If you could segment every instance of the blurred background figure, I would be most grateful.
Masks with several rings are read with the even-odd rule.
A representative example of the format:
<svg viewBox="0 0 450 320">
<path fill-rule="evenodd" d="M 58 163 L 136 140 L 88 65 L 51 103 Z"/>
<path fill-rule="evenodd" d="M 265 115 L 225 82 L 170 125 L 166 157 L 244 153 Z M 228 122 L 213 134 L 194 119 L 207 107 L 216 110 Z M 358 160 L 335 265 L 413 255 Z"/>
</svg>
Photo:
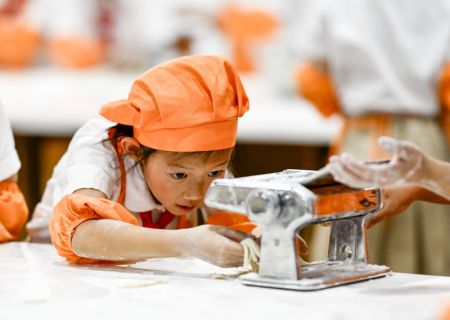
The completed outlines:
<svg viewBox="0 0 450 320">
<path fill-rule="evenodd" d="M 52 0 L 0 0 L 0 67 L 26 67 L 38 64 L 52 64 L 64 68 L 79 69 L 107 63 L 120 68 L 144 68 L 170 58 L 195 53 L 223 53 L 226 42 L 217 26 L 216 15 L 222 1 L 193 1 L 188 3 L 178 0 L 169 0 L 161 2 L 138 0 L 95 0 L 91 1 L 73 0 L 62 1 Z"/>
<path fill-rule="evenodd" d="M 105 54 L 104 46 L 95 31 L 96 16 L 92 8 L 97 5 L 96 1 L 86 2 L 70 0 L 64 3 L 52 0 L 1 0 L 0 5 L 0 66 L 4 68 L 12 67 L 21 68 L 44 64 L 50 62 L 59 66 L 77 68 L 95 65 L 103 61 Z"/>
<path fill-rule="evenodd" d="M 174 57 L 191 54 L 220 54 L 232 60 L 241 71 L 252 71 L 259 70 L 259 58 L 265 45 L 274 39 L 286 20 L 285 14 L 289 11 L 290 0 L 283 2 L 272 0 L 257 1 L 253 0 L 195 0 L 187 2 L 180 0 L 155 1 L 135 0 L 94 0 L 90 1 L 76 0 L 59 1 L 55 0 L 0 0 L 0 67 L 25 67 L 38 64 L 50 64 L 65 68 L 79 69 L 107 63 L 119 68 L 144 68 Z"/>
<path fill-rule="evenodd" d="M 77 67 L 90 66 L 106 62 L 117 68 L 133 68 L 142 69 L 164 60 L 191 53 L 190 49 L 195 36 L 196 28 L 188 24 L 189 9 L 195 13 L 195 4 L 187 6 L 183 1 L 171 0 L 161 2 L 138 0 L 125 1 L 121 0 L 98 0 L 94 1 L 70 0 L 66 2 L 47 0 L 47 5 L 53 13 L 47 23 L 49 43 L 49 57 L 60 66 Z M 204 20 L 197 19 L 199 23 L 204 25 Z"/>
<path fill-rule="evenodd" d="M 43 20 L 44 35 L 46 40 L 45 52 L 47 61 L 60 67 L 69 68 L 83 68 L 93 66 L 105 62 L 107 55 L 108 38 L 107 25 L 112 17 L 108 16 L 110 7 L 101 1 L 88 1 L 72 0 L 64 1 L 42 0 L 41 5 L 46 8 L 45 17 Z"/>
<path fill-rule="evenodd" d="M 29 66 L 33 64 L 37 56 L 39 47 L 41 40 L 41 30 L 38 21 L 33 21 L 31 12 L 30 11 L 31 7 L 26 0 L 0 0 L 0 68 L 19 68 Z"/>
<path fill-rule="evenodd" d="M 429 156 L 446 161 L 450 160 L 449 145 L 439 119 L 448 107 L 448 79 L 448 64 L 450 60 L 450 4 L 447 0 L 427 1 L 423 0 L 413 1 L 401 0 L 373 1 L 348 0 L 332 1 L 316 1 L 310 9 L 303 36 L 299 40 L 297 49 L 302 62 L 297 71 L 298 91 L 311 101 L 326 116 L 337 113 L 344 117 L 344 125 L 332 148 L 333 153 L 347 152 L 357 157 L 370 160 L 386 159 L 390 156 L 378 147 L 377 140 L 383 134 L 414 142 Z M 369 232 L 369 250 L 372 263 L 391 265 L 394 271 L 450 275 L 450 250 L 448 232 L 450 224 L 449 207 L 417 202 L 405 214 L 383 221 Z M 324 234 L 316 233 L 318 239 L 327 239 L 328 235 L 322 230 Z M 319 248 L 310 248 L 319 256 L 325 253 Z"/>
</svg>

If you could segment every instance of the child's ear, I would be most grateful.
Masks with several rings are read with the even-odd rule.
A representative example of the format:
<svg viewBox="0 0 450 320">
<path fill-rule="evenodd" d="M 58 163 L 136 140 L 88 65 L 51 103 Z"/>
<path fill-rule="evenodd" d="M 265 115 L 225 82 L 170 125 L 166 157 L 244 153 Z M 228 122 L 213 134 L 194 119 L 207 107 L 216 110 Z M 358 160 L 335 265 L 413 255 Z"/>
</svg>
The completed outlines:
<svg viewBox="0 0 450 320">
<path fill-rule="evenodd" d="M 120 144 L 124 153 L 125 154 L 130 155 L 134 160 L 138 160 L 140 156 L 141 145 L 140 144 L 135 138 L 131 137 L 125 137 L 121 139 Z"/>
</svg>

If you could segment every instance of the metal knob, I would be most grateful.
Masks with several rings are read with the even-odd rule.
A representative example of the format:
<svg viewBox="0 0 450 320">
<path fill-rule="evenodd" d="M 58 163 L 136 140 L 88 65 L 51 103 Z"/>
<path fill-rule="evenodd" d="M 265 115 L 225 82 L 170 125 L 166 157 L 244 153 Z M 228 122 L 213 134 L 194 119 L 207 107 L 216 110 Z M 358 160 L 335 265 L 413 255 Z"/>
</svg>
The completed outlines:
<svg viewBox="0 0 450 320">
<path fill-rule="evenodd" d="M 250 219 L 255 222 L 263 224 L 266 224 L 277 218 L 280 213 L 281 209 L 280 202 L 279 198 L 276 192 L 269 190 L 264 190 L 261 189 L 250 192 L 246 199 L 246 208 Z"/>
</svg>

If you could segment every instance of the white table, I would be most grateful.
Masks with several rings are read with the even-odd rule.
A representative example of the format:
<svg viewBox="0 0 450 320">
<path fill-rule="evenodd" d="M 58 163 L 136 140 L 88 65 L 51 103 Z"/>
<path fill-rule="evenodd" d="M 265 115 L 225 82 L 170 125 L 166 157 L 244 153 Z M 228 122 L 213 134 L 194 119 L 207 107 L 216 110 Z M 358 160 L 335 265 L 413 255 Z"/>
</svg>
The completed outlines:
<svg viewBox="0 0 450 320">
<path fill-rule="evenodd" d="M 390 277 L 314 292 L 301 292 L 243 286 L 238 280 L 218 280 L 209 278 L 209 274 L 216 272 L 232 273 L 234 269 L 221 269 L 195 259 L 155 259 L 124 267 L 120 270 L 102 270 L 95 268 L 71 266 L 58 256 L 52 246 L 26 243 L 10 243 L 0 245 L 0 319 L 122 319 L 303 319 L 439 319 L 439 314 L 445 304 L 450 303 L 450 277 L 442 277 L 395 273 Z M 128 288 L 148 284 L 150 280 L 158 280 L 158 284 L 148 286 Z"/>
<path fill-rule="evenodd" d="M 96 115 L 103 104 L 114 100 L 127 98 L 129 90 L 138 73 L 114 71 L 106 68 L 99 68 L 80 71 L 66 71 L 50 68 L 38 68 L 20 71 L 0 71 L 0 96 L 15 131 L 20 134 L 43 136 L 70 136 L 87 120 Z M 239 124 L 238 140 L 243 142 L 315 145 L 328 145 L 339 129 L 341 122 L 337 116 L 326 120 L 310 105 L 296 96 L 282 96 L 273 90 L 274 84 L 257 76 L 242 78 L 252 104 L 249 113 L 242 118 Z"/>
</svg>

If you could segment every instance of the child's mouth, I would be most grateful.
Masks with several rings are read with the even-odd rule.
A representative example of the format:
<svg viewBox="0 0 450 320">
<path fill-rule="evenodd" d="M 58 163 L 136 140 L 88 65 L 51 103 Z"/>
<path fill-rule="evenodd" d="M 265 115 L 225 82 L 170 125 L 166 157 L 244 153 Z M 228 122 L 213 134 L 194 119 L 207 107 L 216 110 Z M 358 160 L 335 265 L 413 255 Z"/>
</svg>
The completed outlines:
<svg viewBox="0 0 450 320">
<path fill-rule="evenodd" d="M 195 210 L 195 206 L 190 206 L 176 205 L 179 209 L 186 213 L 187 213 L 193 210 L 194 208 Z"/>
</svg>

